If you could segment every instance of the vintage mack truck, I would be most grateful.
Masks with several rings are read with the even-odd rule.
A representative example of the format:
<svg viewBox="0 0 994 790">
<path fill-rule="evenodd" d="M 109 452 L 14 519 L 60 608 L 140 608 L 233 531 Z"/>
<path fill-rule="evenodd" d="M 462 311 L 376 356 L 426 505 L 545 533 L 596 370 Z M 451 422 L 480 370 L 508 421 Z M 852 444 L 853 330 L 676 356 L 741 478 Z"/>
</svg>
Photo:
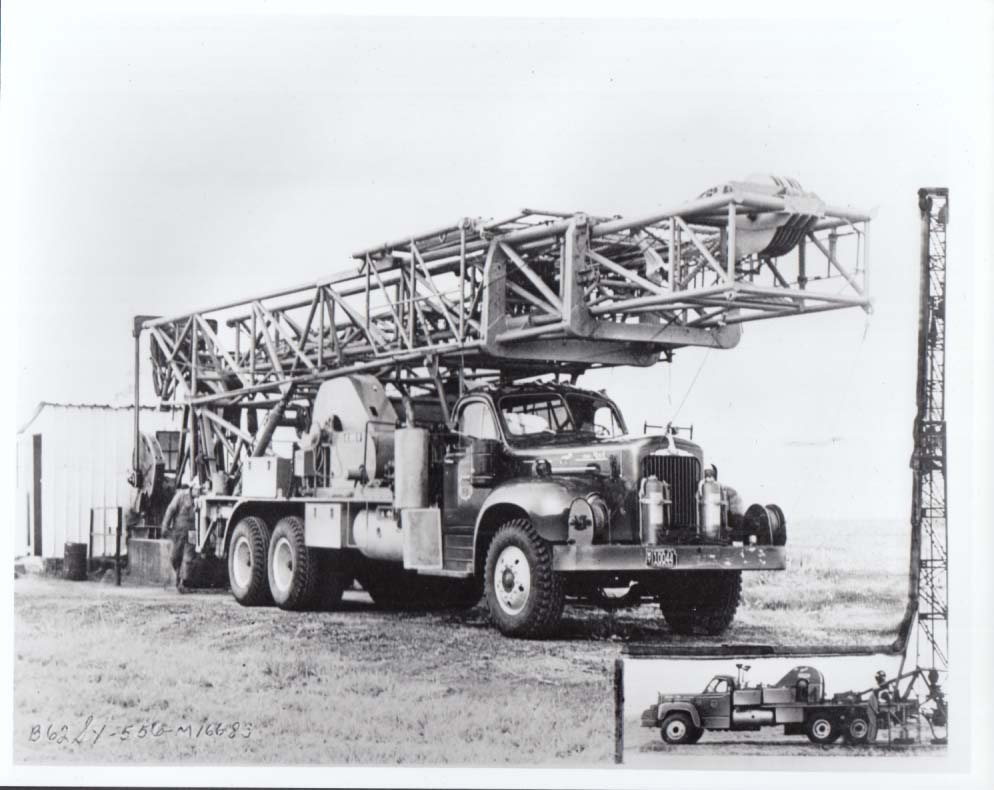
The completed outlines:
<svg viewBox="0 0 994 790">
<path fill-rule="evenodd" d="M 569 598 L 609 608 L 655 600 L 675 633 L 719 634 L 731 624 L 740 598 L 741 571 L 781 571 L 785 566 L 786 521 L 779 506 L 744 503 L 695 444 L 670 429 L 661 435 L 635 435 L 608 395 L 575 386 L 586 372 L 618 366 L 651 367 L 686 347 L 733 348 L 745 322 L 870 304 L 856 282 L 865 270 L 865 214 L 831 207 L 787 178 L 756 182 L 732 182 L 678 208 L 632 219 L 528 211 L 502 221 L 468 220 L 357 252 L 354 271 L 173 317 L 140 316 L 135 319 L 135 403 L 140 404 L 142 341 L 147 339 L 153 385 L 160 407 L 183 410 L 174 478 L 195 486 L 199 526 L 189 537 L 199 553 L 226 562 L 232 595 L 243 605 L 275 604 L 286 609 L 333 606 L 355 579 L 381 607 L 466 606 L 485 596 L 494 624 L 508 636 L 533 636 L 553 631 Z M 851 295 L 823 287 L 805 261 L 806 244 L 822 251 L 829 267 L 841 267 L 847 250 L 854 253 Z M 144 497 L 162 454 L 141 428 L 136 407 L 134 484 Z"/>
<path fill-rule="evenodd" d="M 842 737 L 849 745 L 863 745 L 876 739 L 878 719 L 878 702 L 876 696 L 844 693 L 826 697 L 824 675 L 811 666 L 797 666 L 774 684 L 751 686 L 739 678 L 724 674 L 714 676 L 702 692 L 695 694 L 658 694 L 658 700 L 641 714 L 641 727 L 659 728 L 664 741 L 671 744 L 692 744 L 697 742 L 706 730 L 756 731 L 769 726 L 782 726 L 785 735 L 806 735 L 815 744 L 830 744 Z"/>
</svg>

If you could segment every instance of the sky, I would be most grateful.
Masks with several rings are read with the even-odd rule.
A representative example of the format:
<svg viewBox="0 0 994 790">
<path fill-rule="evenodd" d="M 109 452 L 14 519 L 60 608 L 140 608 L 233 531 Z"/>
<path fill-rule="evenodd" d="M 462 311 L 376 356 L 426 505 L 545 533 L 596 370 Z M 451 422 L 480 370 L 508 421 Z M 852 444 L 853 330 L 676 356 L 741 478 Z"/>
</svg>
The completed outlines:
<svg viewBox="0 0 994 790">
<path fill-rule="evenodd" d="M 132 315 L 172 314 L 326 275 L 350 265 L 354 249 L 468 216 L 502 217 L 524 206 L 630 215 L 689 200 L 711 186 L 759 172 L 792 176 L 830 203 L 876 210 L 870 256 L 872 317 L 857 309 L 746 325 L 740 346 L 727 351 L 682 350 L 671 365 L 590 374 L 580 382 L 614 395 L 631 427 L 668 422 L 694 426 L 694 439 L 747 501 L 778 502 L 791 518 L 907 519 L 909 511 L 911 432 L 914 410 L 919 186 L 948 184 L 954 140 L 947 121 L 961 99 L 955 50 L 923 56 L 932 35 L 949 21 L 876 15 L 808 20 L 787 15 L 759 19 L 364 18 L 318 14 L 225 14 L 202 10 L 79 13 L 70 6 L 63 14 L 32 14 L 7 42 L 4 91 L 5 178 L 15 197 L 2 220 L 14 275 L 17 327 L 16 421 L 23 424 L 38 401 L 128 402 L 132 397 Z M 969 316 L 972 292 L 955 274 L 951 274 L 954 308 Z"/>
</svg>

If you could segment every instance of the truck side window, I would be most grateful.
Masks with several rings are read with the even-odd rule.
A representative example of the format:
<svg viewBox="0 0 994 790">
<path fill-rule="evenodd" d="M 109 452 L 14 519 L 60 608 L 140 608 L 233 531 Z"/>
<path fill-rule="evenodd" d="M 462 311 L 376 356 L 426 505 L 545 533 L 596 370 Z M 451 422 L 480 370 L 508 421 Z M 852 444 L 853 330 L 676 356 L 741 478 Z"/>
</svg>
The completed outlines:
<svg viewBox="0 0 994 790">
<path fill-rule="evenodd" d="M 499 439 L 493 414 L 487 405 L 480 401 L 475 401 L 466 405 L 460 414 L 457 431 L 469 437 L 483 439 Z"/>
<path fill-rule="evenodd" d="M 614 409 L 605 404 L 597 407 L 594 413 L 593 418 L 594 429 L 598 434 L 612 438 L 621 435 L 622 431 L 616 420 Z"/>
</svg>

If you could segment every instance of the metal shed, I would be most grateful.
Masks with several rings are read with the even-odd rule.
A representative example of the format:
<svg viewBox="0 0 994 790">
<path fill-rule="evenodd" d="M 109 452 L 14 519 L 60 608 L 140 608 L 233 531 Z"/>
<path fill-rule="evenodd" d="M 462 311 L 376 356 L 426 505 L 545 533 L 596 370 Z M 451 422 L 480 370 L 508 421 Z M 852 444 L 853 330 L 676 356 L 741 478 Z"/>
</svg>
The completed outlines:
<svg viewBox="0 0 994 790">
<path fill-rule="evenodd" d="M 126 480 L 132 467 L 134 407 L 96 404 L 68 404 L 41 402 L 30 420 L 18 431 L 14 540 L 15 556 L 32 555 L 48 558 L 62 557 L 65 542 L 90 542 L 91 509 L 96 531 L 104 534 L 104 527 L 116 521 L 116 507 L 126 514 L 134 492 Z M 170 451 L 179 435 L 180 420 L 178 412 L 142 407 L 141 423 L 143 432 L 157 433 L 166 455 L 167 465 L 175 460 Z M 105 546 L 95 544 L 93 554 L 108 553 Z M 122 553 L 127 550 L 122 540 Z"/>
</svg>

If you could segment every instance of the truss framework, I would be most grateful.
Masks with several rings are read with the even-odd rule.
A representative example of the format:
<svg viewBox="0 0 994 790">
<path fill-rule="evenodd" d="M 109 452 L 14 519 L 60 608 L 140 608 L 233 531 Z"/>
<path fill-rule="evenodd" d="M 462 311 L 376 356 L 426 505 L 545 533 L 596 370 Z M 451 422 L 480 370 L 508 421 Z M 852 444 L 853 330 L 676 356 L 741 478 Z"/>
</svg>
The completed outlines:
<svg viewBox="0 0 994 790">
<path fill-rule="evenodd" d="M 916 665 L 945 673 L 948 669 L 948 536 L 946 498 L 947 493 L 945 396 L 945 327 L 946 231 L 949 207 L 948 190 L 944 188 L 919 189 L 919 207 L 921 214 L 921 253 L 917 391 L 917 414 L 914 426 L 912 517 L 912 563 L 911 600 L 917 607 Z"/>
<path fill-rule="evenodd" d="M 791 180 L 772 179 L 768 182 L 730 182 L 678 207 L 631 219 L 529 210 L 500 221 L 468 220 L 355 252 L 355 271 L 173 317 L 139 317 L 135 325 L 137 364 L 143 335 L 149 338 L 154 389 L 161 402 L 182 403 L 187 417 L 180 463 L 204 482 L 219 470 L 235 477 L 243 456 L 264 453 L 277 426 L 304 423 L 313 393 L 325 379 L 361 372 L 374 374 L 399 395 L 436 395 L 444 412 L 451 394 L 461 392 L 472 380 L 514 380 L 542 374 L 577 375 L 592 367 L 655 364 L 685 346 L 731 348 L 738 343 L 743 323 L 858 306 L 870 310 L 867 267 L 870 214 L 827 205 Z"/>
</svg>

